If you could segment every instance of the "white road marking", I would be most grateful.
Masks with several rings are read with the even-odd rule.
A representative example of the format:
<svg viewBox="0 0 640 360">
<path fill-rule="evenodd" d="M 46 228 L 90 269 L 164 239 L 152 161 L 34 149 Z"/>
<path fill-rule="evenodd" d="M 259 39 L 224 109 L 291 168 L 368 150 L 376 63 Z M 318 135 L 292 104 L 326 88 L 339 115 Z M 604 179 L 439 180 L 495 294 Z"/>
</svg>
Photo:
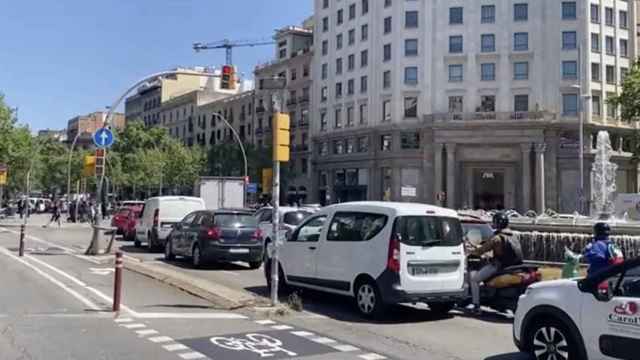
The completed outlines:
<svg viewBox="0 0 640 360">
<path fill-rule="evenodd" d="M 163 347 L 165 350 L 173 352 L 174 351 L 182 350 L 186 350 L 190 349 L 186 346 L 182 344 L 170 344 L 168 345 L 163 345 Z"/>
<path fill-rule="evenodd" d="M 133 324 L 125 324 L 119 325 L 128 329 L 134 329 L 145 328 L 146 326 L 145 324 L 137 323 Z"/>
<path fill-rule="evenodd" d="M 305 331 L 292 331 L 291 334 L 302 337 L 306 337 L 315 336 L 315 334 L 311 332 Z"/>
<path fill-rule="evenodd" d="M 158 336 L 156 337 L 152 337 L 147 339 L 155 343 L 169 342 L 173 342 L 174 341 L 171 337 L 165 336 Z"/>
<path fill-rule="evenodd" d="M 136 331 L 137 334 L 141 336 L 154 335 L 159 333 L 158 331 L 151 329 L 146 329 L 144 330 L 140 330 Z"/>
<path fill-rule="evenodd" d="M 276 322 L 272 320 L 258 320 L 254 322 L 260 325 L 271 325 L 276 324 Z"/>
<path fill-rule="evenodd" d="M 331 347 L 339 351 L 344 352 L 349 352 L 357 351 L 361 350 L 357 347 L 350 345 L 333 345 Z"/>
<path fill-rule="evenodd" d="M 48 280 L 52 283 L 61 288 L 74 297 L 80 301 L 85 305 L 93 310 L 98 311 L 103 310 L 91 301 L 74 290 L 70 288 L 50 275 L 35 266 L 13 254 L 5 248 L 0 248 L 0 252 L 30 268 L 43 277 Z"/>
<path fill-rule="evenodd" d="M 271 326 L 272 329 L 277 330 L 290 330 L 294 328 L 292 326 L 284 325 L 274 325 L 276 326 Z"/>
<path fill-rule="evenodd" d="M 86 286 L 86 284 L 78 279 L 67 273 L 49 264 L 30 255 L 25 255 L 25 257 L 35 262 L 44 266 L 61 275 L 78 285 L 84 287 Z"/>
<path fill-rule="evenodd" d="M 131 318 L 118 318 L 114 320 L 117 323 L 122 323 L 133 322 L 133 319 Z"/>
<path fill-rule="evenodd" d="M 104 276 L 109 275 L 115 272 L 115 269 L 113 268 L 89 268 L 89 270 L 91 273 L 91 274 Z"/>
<path fill-rule="evenodd" d="M 145 319 L 247 319 L 247 317 L 243 315 L 230 313 L 137 313 L 137 311 L 134 315 L 135 317 Z"/>
<path fill-rule="evenodd" d="M 324 337 L 319 337 L 321 338 L 311 338 L 310 340 L 317 343 L 322 344 L 327 344 L 336 343 L 337 341 L 333 339 Z"/>
<path fill-rule="evenodd" d="M 370 353 L 357 356 L 364 360 L 382 360 L 387 359 L 386 357 L 375 353 Z"/>
<path fill-rule="evenodd" d="M 87 286 L 84 288 L 92 292 L 109 304 L 113 304 L 113 299 L 94 288 Z M 138 313 L 133 310 L 125 305 L 121 303 L 120 307 L 129 313 L 134 317 L 137 317 Z"/>
<path fill-rule="evenodd" d="M 180 357 L 187 360 L 202 359 L 206 358 L 206 356 L 200 353 L 196 352 L 190 352 L 188 353 L 178 354 Z"/>
<path fill-rule="evenodd" d="M 223 270 L 219 272 L 235 276 L 240 276 L 240 274 L 230 271 Z"/>
</svg>

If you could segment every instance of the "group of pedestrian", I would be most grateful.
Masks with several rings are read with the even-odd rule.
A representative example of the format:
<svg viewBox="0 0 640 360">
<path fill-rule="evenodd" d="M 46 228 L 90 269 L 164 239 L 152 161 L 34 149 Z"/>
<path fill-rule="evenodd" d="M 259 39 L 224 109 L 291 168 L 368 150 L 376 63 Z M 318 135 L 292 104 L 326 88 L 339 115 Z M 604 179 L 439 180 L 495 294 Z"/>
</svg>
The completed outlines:
<svg viewBox="0 0 640 360">
<path fill-rule="evenodd" d="M 93 222 L 96 217 L 96 208 L 93 202 L 85 199 L 71 201 L 69 205 L 69 216 L 67 220 L 69 222 L 75 223 L 76 222 Z"/>
</svg>

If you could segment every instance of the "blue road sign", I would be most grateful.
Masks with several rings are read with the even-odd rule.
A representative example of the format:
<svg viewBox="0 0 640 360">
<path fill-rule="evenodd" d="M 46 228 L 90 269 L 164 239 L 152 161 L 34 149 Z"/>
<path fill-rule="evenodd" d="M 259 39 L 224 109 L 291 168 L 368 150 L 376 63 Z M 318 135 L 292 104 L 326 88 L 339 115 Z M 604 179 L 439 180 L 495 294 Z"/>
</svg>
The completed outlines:
<svg viewBox="0 0 640 360">
<path fill-rule="evenodd" d="M 113 144 L 114 140 L 114 136 L 112 132 L 107 128 L 101 128 L 96 131 L 93 136 L 93 140 L 95 144 L 98 148 L 108 148 Z"/>
<path fill-rule="evenodd" d="M 257 193 L 258 189 L 258 184 L 256 183 L 250 183 L 248 184 L 247 185 L 247 193 Z"/>
</svg>

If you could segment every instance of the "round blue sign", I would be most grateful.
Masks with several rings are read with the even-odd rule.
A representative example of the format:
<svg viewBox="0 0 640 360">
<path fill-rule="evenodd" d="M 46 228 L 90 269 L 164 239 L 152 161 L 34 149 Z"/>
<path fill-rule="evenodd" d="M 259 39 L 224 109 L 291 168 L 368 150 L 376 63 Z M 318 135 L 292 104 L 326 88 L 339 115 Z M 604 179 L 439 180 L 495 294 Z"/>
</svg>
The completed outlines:
<svg viewBox="0 0 640 360">
<path fill-rule="evenodd" d="M 112 131 L 107 128 L 101 128 L 96 131 L 93 136 L 93 140 L 95 144 L 98 148 L 107 148 L 111 146 L 113 144 L 114 140 L 114 136 L 112 132 Z"/>
</svg>

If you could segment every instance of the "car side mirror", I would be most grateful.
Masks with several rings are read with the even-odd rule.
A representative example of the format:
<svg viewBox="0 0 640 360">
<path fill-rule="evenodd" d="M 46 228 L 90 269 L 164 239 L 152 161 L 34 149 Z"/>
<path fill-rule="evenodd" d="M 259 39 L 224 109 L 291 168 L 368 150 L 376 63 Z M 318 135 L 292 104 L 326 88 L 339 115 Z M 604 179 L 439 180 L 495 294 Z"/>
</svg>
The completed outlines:
<svg viewBox="0 0 640 360">
<path fill-rule="evenodd" d="M 287 229 L 285 233 L 285 237 L 286 241 L 290 241 L 293 235 L 293 231 L 291 229 Z"/>
</svg>

